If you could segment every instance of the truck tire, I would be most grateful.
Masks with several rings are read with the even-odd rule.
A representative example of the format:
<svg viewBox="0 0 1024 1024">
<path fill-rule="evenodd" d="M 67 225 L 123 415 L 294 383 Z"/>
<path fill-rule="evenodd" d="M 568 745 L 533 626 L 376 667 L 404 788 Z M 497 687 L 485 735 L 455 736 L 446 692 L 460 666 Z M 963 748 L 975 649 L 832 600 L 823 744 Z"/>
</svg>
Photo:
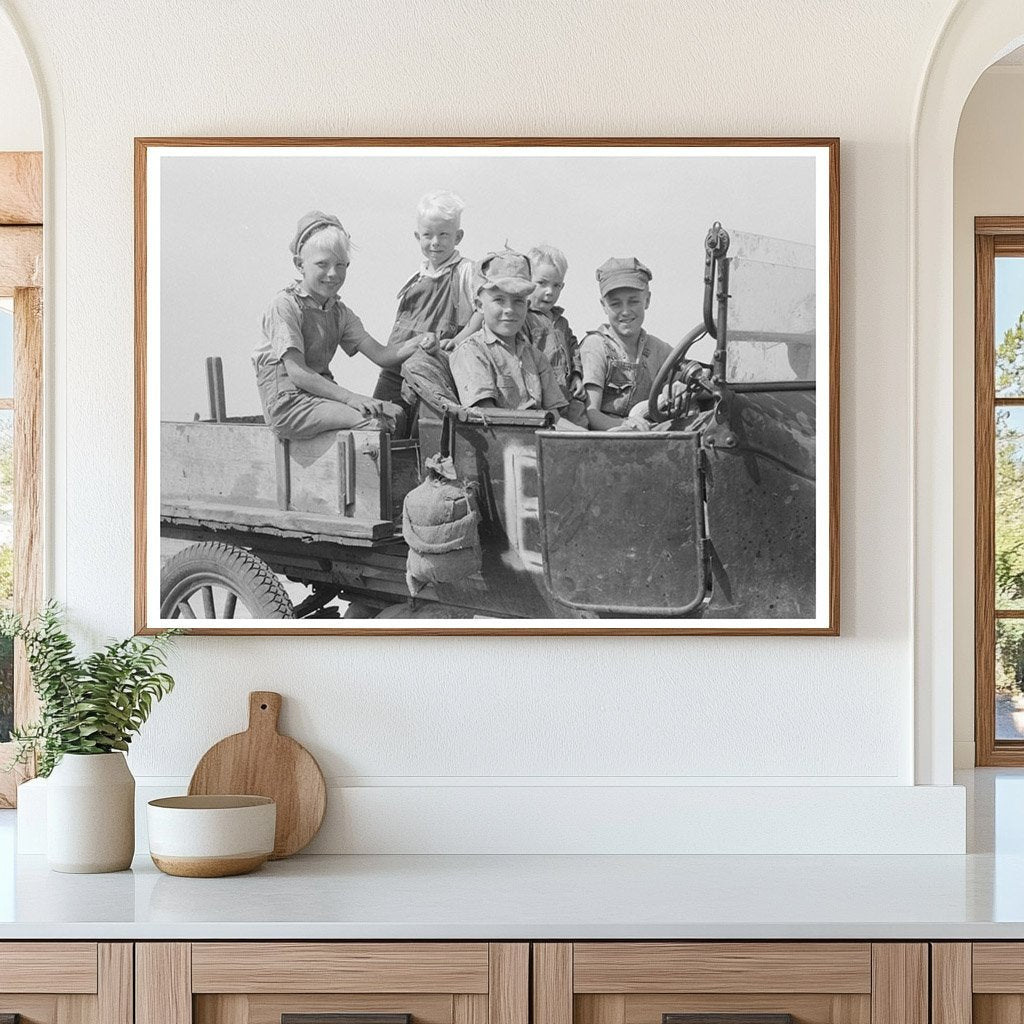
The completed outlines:
<svg viewBox="0 0 1024 1024">
<path fill-rule="evenodd" d="M 165 619 L 281 619 L 293 617 L 293 606 L 280 580 L 264 562 L 247 550 L 218 542 L 203 542 L 191 546 L 175 554 L 161 568 L 161 617 Z"/>
</svg>

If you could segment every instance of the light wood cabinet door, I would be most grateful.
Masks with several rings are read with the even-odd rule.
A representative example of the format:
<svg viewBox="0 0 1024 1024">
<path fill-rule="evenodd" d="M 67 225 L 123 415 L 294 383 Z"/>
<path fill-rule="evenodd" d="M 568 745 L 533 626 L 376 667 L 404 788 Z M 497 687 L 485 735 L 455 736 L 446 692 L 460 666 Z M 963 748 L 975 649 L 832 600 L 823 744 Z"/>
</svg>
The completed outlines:
<svg viewBox="0 0 1024 1024">
<path fill-rule="evenodd" d="M 139 943 L 136 948 L 136 1024 L 529 1024 L 529 946 L 525 943 L 443 942 L 352 943 L 272 942 L 213 942 L 205 943 Z"/>
<path fill-rule="evenodd" d="M 533 1024 L 929 1024 L 928 949 L 924 943 L 650 942 L 603 942 L 599 943 L 537 943 L 533 949 Z"/>
<path fill-rule="evenodd" d="M 127 943 L 63 942 L 2 942 L 0 946 L 0 1017 L 25 1024 L 133 1024 L 132 969 L 132 945 Z"/>
<path fill-rule="evenodd" d="M 972 943 L 936 943 L 932 945 L 934 1024 L 1020 1024 L 1024 1019 L 1024 942 L 976 942 Z"/>
</svg>

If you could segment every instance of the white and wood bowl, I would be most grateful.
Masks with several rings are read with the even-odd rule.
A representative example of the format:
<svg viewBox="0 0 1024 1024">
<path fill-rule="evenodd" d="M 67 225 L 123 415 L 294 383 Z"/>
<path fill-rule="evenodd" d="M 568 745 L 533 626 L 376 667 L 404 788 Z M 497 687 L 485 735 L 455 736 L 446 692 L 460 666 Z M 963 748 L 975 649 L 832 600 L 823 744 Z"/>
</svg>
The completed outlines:
<svg viewBox="0 0 1024 1024">
<path fill-rule="evenodd" d="M 167 874 L 188 877 L 222 877 L 247 873 L 261 866 L 273 852 L 275 839 L 276 805 L 272 798 L 249 795 L 197 795 L 163 798 L 150 801 L 147 810 L 150 851 L 154 865 Z"/>
</svg>

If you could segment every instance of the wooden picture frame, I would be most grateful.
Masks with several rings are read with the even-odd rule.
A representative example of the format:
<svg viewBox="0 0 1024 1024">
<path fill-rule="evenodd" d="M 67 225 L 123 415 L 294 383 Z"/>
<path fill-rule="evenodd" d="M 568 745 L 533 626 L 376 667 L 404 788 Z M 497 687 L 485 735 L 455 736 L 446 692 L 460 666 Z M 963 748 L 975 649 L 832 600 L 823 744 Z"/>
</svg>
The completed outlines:
<svg viewBox="0 0 1024 1024">
<path fill-rule="evenodd" d="M 838 635 L 839 621 L 839 139 L 537 138 L 139 138 L 135 140 L 136 340 L 136 630 L 148 634 L 173 624 L 201 634 L 471 635 Z M 289 237 L 308 208 L 338 212 L 353 238 L 352 269 L 340 298 L 384 342 L 400 285 L 404 303 L 421 255 L 412 246 L 419 198 L 438 186 L 467 193 L 465 249 L 479 259 L 485 252 L 562 243 L 569 259 L 567 310 L 579 335 L 603 315 L 594 270 L 606 257 L 648 257 L 653 273 L 645 330 L 661 332 L 677 363 L 674 412 L 636 403 L 630 416 L 675 417 L 668 431 L 561 433 L 545 408 L 466 408 L 457 392 L 418 392 L 420 438 L 407 441 L 359 427 L 301 439 L 279 436 L 265 424 L 248 352 L 261 346 L 260 317 L 290 272 Z M 429 457 L 450 452 L 480 517 L 481 570 L 452 582 L 431 583 L 413 600 L 407 587 L 401 499 L 417 482 Z M 357 376 L 356 361 L 339 358 L 329 372 Z M 637 345 L 630 382 L 652 349 Z"/>
</svg>

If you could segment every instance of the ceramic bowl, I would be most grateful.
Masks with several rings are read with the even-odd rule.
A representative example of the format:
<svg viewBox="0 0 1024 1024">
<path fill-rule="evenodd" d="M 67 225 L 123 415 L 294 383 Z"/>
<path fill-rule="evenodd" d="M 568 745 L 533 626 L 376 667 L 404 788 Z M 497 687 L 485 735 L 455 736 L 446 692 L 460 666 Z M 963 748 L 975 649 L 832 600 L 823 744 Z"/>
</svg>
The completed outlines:
<svg viewBox="0 0 1024 1024">
<path fill-rule="evenodd" d="M 242 795 L 205 795 L 161 798 L 149 802 L 147 812 L 150 850 L 153 863 L 166 874 L 189 877 L 222 877 L 247 873 L 259 867 L 268 859 L 274 848 L 277 805 L 269 797 Z"/>
</svg>

